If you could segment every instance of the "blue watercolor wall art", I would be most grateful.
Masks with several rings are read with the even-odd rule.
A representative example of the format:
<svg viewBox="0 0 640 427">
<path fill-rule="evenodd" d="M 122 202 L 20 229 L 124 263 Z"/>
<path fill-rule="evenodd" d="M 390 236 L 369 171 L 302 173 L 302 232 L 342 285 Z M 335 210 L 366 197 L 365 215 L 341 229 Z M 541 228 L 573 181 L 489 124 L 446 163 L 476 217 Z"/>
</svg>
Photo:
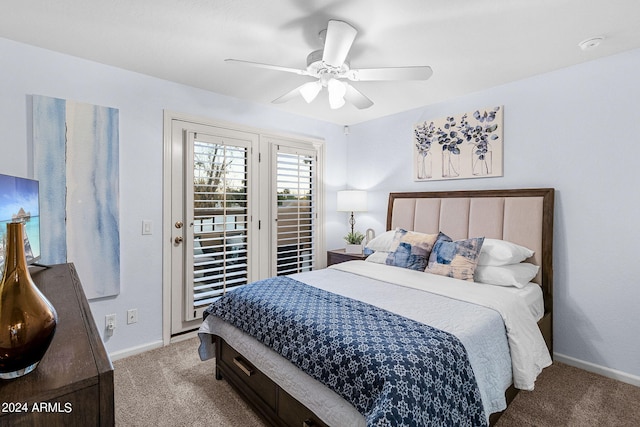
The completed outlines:
<svg viewBox="0 0 640 427">
<path fill-rule="evenodd" d="M 33 144 L 35 177 L 40 181 L 41 241 L 42 263 L 51 264 L 73 262 L 82 281 L 83 287 L 88 299 L 93 299 L 118 295 L 120 288 L 119 180 L 119 113 L 118 109 L 35 95 L 32 97 L 33 113 Z"/>
</svg>

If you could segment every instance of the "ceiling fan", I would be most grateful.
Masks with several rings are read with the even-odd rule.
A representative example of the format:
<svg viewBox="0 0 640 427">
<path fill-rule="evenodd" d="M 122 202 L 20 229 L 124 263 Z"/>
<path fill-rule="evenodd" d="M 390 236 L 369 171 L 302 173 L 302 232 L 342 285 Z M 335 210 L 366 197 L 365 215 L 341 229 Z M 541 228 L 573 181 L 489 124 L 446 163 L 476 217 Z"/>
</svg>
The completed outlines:
<svg viewBox="0 0 640 427">
<path fill-rule="evenodd" d="M 366 109 L 373 105 L 372 101 L 346 81 L 382 81 L 427 80 L 433 73 L 429 66 L 392 67 L 384 68 L 351 69 L 346 59 L 357 33 L 356 29 L 348 23 L 338 20 L 329 20 L 327 29 L 320 32 L 319 36 L 324 45 L 323 49 L 312 52 L 307 56 L 307 69 L 298 69 L 235 59 L 228 59 L 224 61 L 239 63 L 257 67 L 287 72 L 315 78 L 316 80 L 305 83 L 271 102 L 276 103 L 284 103 L 300 95 L 309 103 L 315 99 L 324 86 L 328 90 L 330 108 L 335 109 L 340 108 L 348 101 L 359 109 Z"/>
</svg>

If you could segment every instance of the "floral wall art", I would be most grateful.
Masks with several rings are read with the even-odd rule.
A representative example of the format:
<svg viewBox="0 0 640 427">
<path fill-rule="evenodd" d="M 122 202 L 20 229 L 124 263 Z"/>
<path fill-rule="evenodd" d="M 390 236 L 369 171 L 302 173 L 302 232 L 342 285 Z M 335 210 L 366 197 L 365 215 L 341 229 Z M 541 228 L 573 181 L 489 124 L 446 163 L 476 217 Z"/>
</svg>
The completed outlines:
<svg viewBox="0 0 640 427">
<path fill-rule="evenodd" d="M 420 181 L 490 177 L 503 176 L 503 106 L 498 106 L 445 117 L 416 124 L 414 128 L 414 181 Z"/>
</svg>

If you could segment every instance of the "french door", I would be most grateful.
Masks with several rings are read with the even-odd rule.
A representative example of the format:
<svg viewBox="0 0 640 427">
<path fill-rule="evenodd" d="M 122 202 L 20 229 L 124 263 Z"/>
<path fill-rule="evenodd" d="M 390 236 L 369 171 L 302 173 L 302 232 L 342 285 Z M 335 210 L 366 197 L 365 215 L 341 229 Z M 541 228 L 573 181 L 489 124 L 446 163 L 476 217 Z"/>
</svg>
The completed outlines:
<svg viewBox="0 0 640 427">
<path fill-rule="evenodd" d="M 321 172 L 322 142 L 294 140 L 263 135 L 258 132 L 199 123 L 173 118 L 165 128 L 171 135 L 165 157 L 169 165 L 170 179 L 165 178 L 166 195 L 170 203 L 165 203 L 165 214 L 171 218 L 165 225 L 166 243 L 165 258 L 168 265 L 165 269 L 165 339 L 200 327 L 203 312 L 209 304 L 230 290 L 265 277 L 312 270 L 322 265 L 323 242 L 321 217 Z"/>
<path fill-rule="evenodd" d="M 257 247 L 257 227 L 253 221 L 255 208 L 258 204 L 257 191 L 254 195 L 257 157 L 252 153 L 252 147 L 258 144 L 258 135 L 249 133 L 188 123 L 176 123 L 173 130 L 176 141 L 176 149 L 172 205 L 172 290 L 171 334 L 175 334 L 198 327 L 203 311 L 210 303 L 229 290 L 254 280 Z"/>
</svg>

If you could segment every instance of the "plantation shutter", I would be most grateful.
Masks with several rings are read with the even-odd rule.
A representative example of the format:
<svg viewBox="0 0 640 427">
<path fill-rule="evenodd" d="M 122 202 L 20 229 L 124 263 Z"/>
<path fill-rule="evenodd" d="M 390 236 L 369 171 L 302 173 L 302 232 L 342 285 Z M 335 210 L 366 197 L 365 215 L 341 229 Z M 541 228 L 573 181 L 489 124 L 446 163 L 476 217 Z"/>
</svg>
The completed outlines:
<svg viewBox="0 0 640 427">
<path fill-rule="evenodd" d="M 317 225 L 318 220 L 317 211 L 317 152 L 312 149 L 303 149 L 281 145 L 277 145 L 275 159 L 275 183 L 274 188 L 276 193 L 274 233 L 275 257 L 275 275 L 285 275 L 312 270 L 316 266 L 317 236 Z"/>
<path fill-rule="evenodd" d="M 186 283 L 193 283 L 186 299 L 187 308 L 186 313 L 194 315 L 190 320 L 200 318 L 204 309 L 228 290 L 247 284 L 250 276 L 248 258 L 250 208 L 249 197 L 249 168 L 248 161 L 251 148 L 249 141 L 194 133 L 190 139 L 192 143 L 193 175 L 191 180 L 187 180 L 187 185 L 193 185 L 193 190 L 185 192 L 193 197 L 187 201 L 186 207 L 192 206 L 192 212 L 187 212 L 187 218 L 192 229 L 192 238 L 185 247 L 187 252 L 186 262 L 193 261 L 192 277 L 188 277 Z"/>
</svg>

